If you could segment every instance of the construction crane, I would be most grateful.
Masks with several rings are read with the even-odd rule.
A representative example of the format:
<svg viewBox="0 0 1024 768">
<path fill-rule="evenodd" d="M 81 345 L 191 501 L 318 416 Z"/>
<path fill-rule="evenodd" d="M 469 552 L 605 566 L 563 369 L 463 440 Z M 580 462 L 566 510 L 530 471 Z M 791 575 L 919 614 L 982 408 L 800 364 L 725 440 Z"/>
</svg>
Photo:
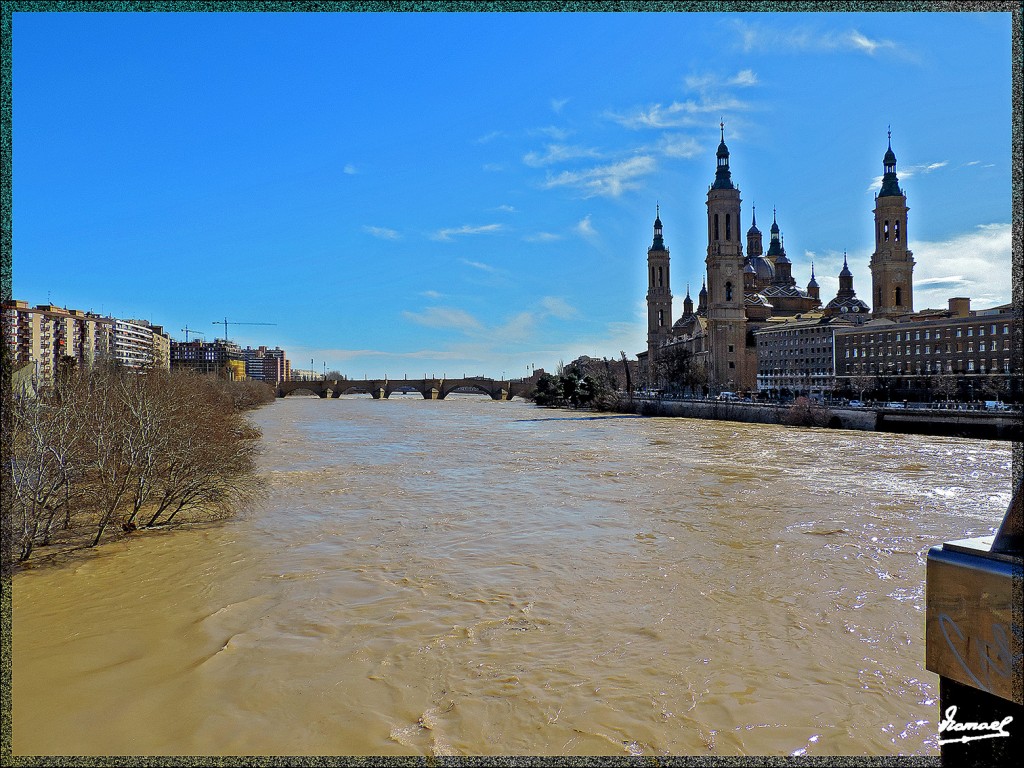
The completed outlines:
<svg viewBox="0 0 1024 768">
<path fill-rule="evenodd" d="M 256 322 L 230 321 L 232 325 L 264 325 L 268 326 L 275 325 L 277 323 Z M 224 340 L 228 342 L 228 326 L 229 322 L 226 316 L 223 321 L 213 321 L 214 325 L 220 324 L 224 324 Z"/>
<path fill-rule="evenodd" d="M 204 333 L 191 329 L 186 325 L 186 327 L 180 330 L 185 333 L 185 342 L 187 343 L 189 339 L 189 335 L 190 331 L 194 335 L 198 335 L 202 336 L 205 335 Z"/>
</svg>

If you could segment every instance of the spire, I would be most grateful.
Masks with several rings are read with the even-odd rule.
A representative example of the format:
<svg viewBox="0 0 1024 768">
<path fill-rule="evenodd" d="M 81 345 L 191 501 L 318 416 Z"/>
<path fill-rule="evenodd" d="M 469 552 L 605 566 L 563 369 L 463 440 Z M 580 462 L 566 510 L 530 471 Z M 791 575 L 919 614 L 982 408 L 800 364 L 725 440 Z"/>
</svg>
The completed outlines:
<svg viewBox="0 0 1024 768">
<path fill-rule="evenodd" d="M 712 186 L 713 189 L 734 189 L 731 179 L 731 175 L 729 167 L 729 151 L 724 141 L 724 122 L 720 122 L 721 134 L 721 141 L 716 154 L 717 160 L 717 165 L 715 182 Z"/>
<path fill-rule="evenodd" d="M 748 231 L 748 235 L 760 235 L 760 231 L 756 225 L 756 205 L 752 209 L 752 222 L 751 226 Z"/>
<path fill-rule="evenodd" d="M 840 277 L 852 276 L 852 273 L 849 269 L 847 261 L 847 255 L 844 249 L 844 264 L 841 272 L 840 273 Z"/>
<path fill-rule="evenodd" d="M 690 291 L 689 284 L 687 281 L 686 295 L 686 299 L 690 299 Z"/>
<path fill-rule="evenodd" d="M 663 236 L 663 226 L 660 217 L 660 203 L 656 207 L 656 218 L 654 222 L 654 233 L 653 242 L 650 250 L 662 251 L 667 250 L 664 245 Z"/>
<path fill-rule="evenodd" d="M 780 230 L 777 221 L 777 212 L 773 206 L 773 222 L 770 229 L 770 241 L 766 256 L 771 257 L 775 257 L 773 261 L 784 254 L 780 238 Z"/>
<path fill-rule="evenodd" d="M 891 146 L 891 128 L 888 132 L 888 147 L 883 159 L 883 166 L 884 172 L 881 189 L 878 196 L 894 196 L 903 194 L 899 186 L 896 168 L 897 160 Z"/>
<path fill-rule="evenodd" d="M 810 280 L 808 284 L 808 288 L 814 287 L 818 287 L 815 277 L 813 260 L 811 263 L 811 276 Z"/>
</svg>

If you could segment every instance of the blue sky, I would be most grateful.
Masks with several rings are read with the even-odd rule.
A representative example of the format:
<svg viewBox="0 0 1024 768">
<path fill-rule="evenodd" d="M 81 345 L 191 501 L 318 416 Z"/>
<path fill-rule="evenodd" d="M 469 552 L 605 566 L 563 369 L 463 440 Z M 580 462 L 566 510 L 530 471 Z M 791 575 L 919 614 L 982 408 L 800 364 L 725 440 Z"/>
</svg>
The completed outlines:
<svg viewBox="0 0 1024 768">
<path fill-rule="evenodd" d="M 285 347 L 296 368 L 337 369 L 351 376 L 487 375 L 517 377 L 579 356 L 633 356 L 646 347 L 645 265 L 658 203 L 672 260 L 673 315 L 679 317 L 688 282 L 695 300 L 706 258 L 706 190 L 713 180 L 720 119 L 724 121 L 734 181 L 742 191 L 744 231 L 756 204 L 758 226 L 766 233 L 775 207 L 798 284 L 807 284 L 812 259 L 823 299 L 834 297 L 845 249 L 859 296 L 870 302 L 873 192 L 879 188 L 888 126 L 909 206 L 908 241 L 915 255 L 915 308 L 945 307 L 949 296 L 971 296 L 974 308 L 1009 302 L 1011 291 L 1011 19 L 1009 13 L 765 14 L 196 14 L 16 13 L 13 28 L 13 297 L 153 321 L 180 339 L 185 326 L 222 337 L 217 319 L 277 324 L 228 327 L 232 341 Z"/>
</svg>

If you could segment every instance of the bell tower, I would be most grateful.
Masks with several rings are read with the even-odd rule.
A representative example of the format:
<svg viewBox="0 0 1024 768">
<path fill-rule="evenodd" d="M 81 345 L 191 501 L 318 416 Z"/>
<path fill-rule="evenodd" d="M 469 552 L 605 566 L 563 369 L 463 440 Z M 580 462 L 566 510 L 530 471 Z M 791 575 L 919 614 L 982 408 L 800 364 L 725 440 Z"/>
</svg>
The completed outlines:
<svg viewBox="0 0 1024 768">
<path fill-rule="evenodd" d="M 883 159 L 884 172 L 881 189 L 875 196 L 874 218 L 875 222 L 875 248 L 870 263 L 872 278 L 872 318 L 889 318 L 913 312 L 912 278 L 914 263 L 912 253 L 907 247 L 907 207 L 905 194 L 899 186 L 896 170 L 896 157 L 891 147 L 891 129 L 888 134 L 889 145 Z"/>
<path fill-rule="evenodd" d="M 672 323 L 672 298 L 670 287 L 669 263 L 670 259 L 669 251 L 664 244 L 659 205 L 656 209 L 653 242 L 647 254 L 649 285 L 647 295 L 648 317 L 648 358 L 652 371 L 657 355 L 657 349 L 669 340 Z"/>
<path fill-rule="evenodd" d="M 716 154 L 717 162 L 715 181 L 709 189 L 707 198 L 708 220 L 708 244 L 706 261 L 708 294 L 707 309 L 710 356 L 709 383 L 716 391 L 754 388 L 754 378 L 749 375 L 745 348 L 746 334 L 746 317 L 744 307 L 744 257 L 741 243 L 740 208 L 740 192 L 732 183 L 729 162 L 729 151 L 724 140 L 724 122 L 721 127 L 721 141 Z"/>
</svg>

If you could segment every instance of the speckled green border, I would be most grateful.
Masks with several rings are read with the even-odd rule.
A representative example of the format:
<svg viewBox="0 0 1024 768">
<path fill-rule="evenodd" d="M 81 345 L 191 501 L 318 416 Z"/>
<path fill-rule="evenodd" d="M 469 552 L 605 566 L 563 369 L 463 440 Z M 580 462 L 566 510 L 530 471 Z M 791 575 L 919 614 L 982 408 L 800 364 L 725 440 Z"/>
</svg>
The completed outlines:
<svg viewBox="0 0 1024 768">
<path fill-rule="evenodd" d="M 979 2 L 927 2 L 922 0 L 791 2 L 762 0 L 708 1 L 639 1 L 567 2 L 536 0 L 529 2 L 493 2 L 383 0 L 379 2 L 344 2 L 264 0 L 214 2 L 195 0 L 112 1 L 0 0 L 0 173 L 0 300 L 12 297 L 12 122 L 12 14 L 18 12 L 232 12 L 236 11 L 313 12 L 366 11 L 415 12 L 653 12 L 721 12 L 726 11 L 771 12 L 972 12 L 987 11 L 1012 12 L 1012 264 L 1014 310 L 1018 324 L 1024 320 L 1024 263 L 1022 259 L 1022 94 L 1024 1 L 1018 0 Z M 939 758 L 767 757 L 733 758 L 707 757 L 548 757 L 405 757 L 383 758 L 317 757 L 254 757 L 222 758 L 200 757 L 150 758 L 126 757 L 16 757 L 12 756 L 11 693 L 12 676 L 10 575 L 2 572 L 0 580 L 0 761 L 4 766 L 324 766 L 335 765 L 372 766 L 502 766 L 557 765 L 585 768 L 602 765 L 629 766 L 708 766 L 717 765 L 804 766 L 939 766 Z M 1013 620 L 1019 626 L 1024 625 L 1022 573 L 1014 573 L 1015 606 Z M 1015 486 L 1024 470 L 1024 443 L 1013 443 L 1013 478 Z M 0 386 L 9 392 L 10 374 L 7 354 L 0 355 Z M 9 455 L 6 422 L 0 414 L 0 458 Z M 7 504 L 7 491 L 0 487 L 0 504 Z M 1024 349 L 1013 350 L 1018 360 L 1024 359 Z M 9 532 L 3 531 L 3 546 L 9 546 Z M 1019 673 L 1014 683 L 1019 693 L 1022 682 Z"/>
</svg>

